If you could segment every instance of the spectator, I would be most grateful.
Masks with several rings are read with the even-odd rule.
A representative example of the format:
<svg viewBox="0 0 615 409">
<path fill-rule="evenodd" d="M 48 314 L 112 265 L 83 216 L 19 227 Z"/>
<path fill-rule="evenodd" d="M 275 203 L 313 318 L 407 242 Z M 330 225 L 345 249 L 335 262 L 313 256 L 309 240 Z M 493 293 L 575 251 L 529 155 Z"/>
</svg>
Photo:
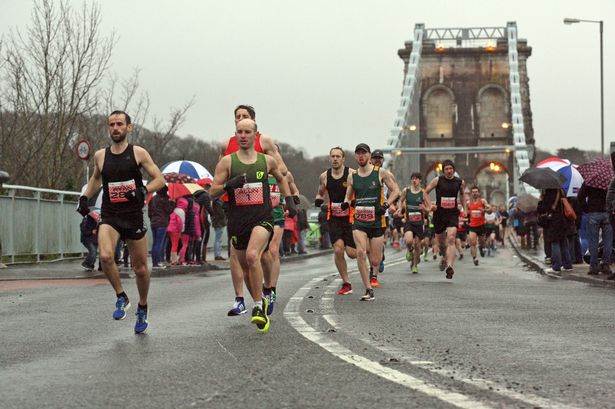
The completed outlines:
<svg viewBox="0 0 615 409">
<path fill-rule="evenodd" d="M 185 212 L 185 219 L 184 230 L 181 236 L 181 247 L 179 253 L 179 263 L 182 265 L 188 265 L 188 261 L 186 257 L 190 255 L 188 252 L 190 243 L 197 234 L 196 227 L 195 218 L 195 214 L 193 206 L 193 201 L 192 197 L 188 197 L 184 199 L 187 203 Z"/>
<path fill-rule="evenodd" d="M 525 237 L 526 237 L 525 242 L 528 249 L 536 250 L 537 249 L 539 237 L 537 220 L 538 214 L 536 210 L 533 210 L 529 212 L 523 212 L 523 214 Z"/>
<path fill-rule="evenodd" d="M 509 214 L 506 210 L 506 208 L 504 205 L 500 205 L 498 210 L 500 217 L 500 223 L 499 225 L 500 235 L 502 247 L 505 247 L 505 241 L 507 234 L 507 230 L 506 232 L 508 222 Z"/>
<path fill-rule="evenodd" d="M 226 260 L 222 255 L 222 242 L 223 232 L 227 224 L 226 215 L 224 211 L 224 205 L 222 201 L 218 198 L 214 200 L 212 208 L 213 208 L 211 225 L 213 226 L 215 235 L 214 238 L 214 247 L 213 245 L 215 260 Z"/>
<path fill-rule="evenodd" d="M 188 204 L 187 200 L 184 198 L 179 198 L 177 201 L 176 206 L 169 218 L 169 223 L 167 227 L 167 232 L 171 242 L 171 265 L 178 265 L 178 248 L 180 239 L 185 229 L 186 211 Z"/>
<path fill-rule="evenodd" d="M 193 230 L 188 234 L 190 235 L 186 259 L 185 262 L 188 264 L 201 264 L 201 258 L 202 230 L 203 226 L 201 216 L 201 206 L 195 201 L 189 200 L 190 203 L 191 201 L 193 222 Z"/>
<path fill-rule="evenodd" d="M 538 211 L 539 215 L 544 215 L 548 220 L 544 227 L 544 234 L 545 240 L 551 242 L 551 261 L 552 265 L 551 272 L 572 271 L 572 266 L 567 238 L 571 222 L 568 221 L 564 215 L 562 200 L 565 197 L 561 189 L 547 189 L 544 194 L 538 205 Z"/>
<path fill-rule="evenodd" d="M 581 231 L 582 217 L 583 212 L 582 207 L 577 197 L 568 197 L 568 200 L 572 206 L 574 210 L 576 215 L 576 219 L 574 225 L 576 230 L 574 235 L 569 236 L 569 247 L 571 254 L 571 259 L 574 264 L 583 264 L 583 256 L 579 232 Z"/>
<path fill-rule="evenodd" d="M 164 245 L 166 237 L 166 229 L 169 223 L 169 215 L 173 212 L 174 204 L 169 200 L 167 187 L 164 187 L 153 195 L 148 205 L 148 215 L 150 222 L 153 238 L 153 243 L 151 252 L 153 267 L 155 269 L 162 269 L 167 267 L 163 264 L 164 256 Z"/>
<path fill-rule="evenodd" d="M 97 232 L 98 234 L 98 225 L 100 221 L 100 214 L 97 210 L 92 210 L 84 217 L 80 225 L 80 240 L 88 252 L 84 260 L 81 265 L 84 270 L 90 272 L 94 270 L 95 266 L 95 262 L 97 257 L 98 239 Z"/>
<path fill-rule="evenodd" d="M 610 262 L 613 244 L 613 231 L 606 205 L 606 197 L 607 191 L 601 189 L 588 186 L 583 182 L 578 193 L 578 200 L 584 212 L 587 213 L 588 227 L 588 240 L 590 255 L 590 265 L 588 274 L 595 275 L 601 273 L 611 275 Z M 599 260 L 598 245 L 600 237 L 601 232 L 603 248 L 601 262 L 599 265 Z"/>
<path fill-rule="evenodd" d="M 329 227 L 327 217 L 328 208 L 327 204 L 322 204 L 321 209 L 318 215 L 319 230 L 320 236 L 320 249 L 330 249 L 332 245 L 329 234 Z"/>
<path fill-rule="evenodd" d="M 285 223 L 283 237 L 283 247 L 284 255 L 288 256 L 292 254 L 296 254 L 296 251 L 293 244 L 297 241 L 296 233 L 297 215 L 292 218 L 288 217 L 288 214 L 285 214 Z"/>
<path fill-rule="evenodd" d="M 206 189 L 202 191 L 198 191 L 195 195 L 195 200 L 199 206 L 199 222 L 201 230 L 201 234 L 202 240 L 197 243 L 196 247 L 195 256 L 197 264 L 201 264 L 206 261 L 207 246 L 210 235 L 210 218 L 213 213 L 211 198 Z M 207 190 L 212 184 L 209 183 L 205 185 Z"/>
</svg>

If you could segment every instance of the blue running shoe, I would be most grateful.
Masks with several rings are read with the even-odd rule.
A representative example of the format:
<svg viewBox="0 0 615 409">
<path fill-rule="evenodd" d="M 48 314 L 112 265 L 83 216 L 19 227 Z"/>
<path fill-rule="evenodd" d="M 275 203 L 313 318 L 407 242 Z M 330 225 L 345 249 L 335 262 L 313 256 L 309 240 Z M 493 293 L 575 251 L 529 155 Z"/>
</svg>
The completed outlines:
<svg viewBox="0 0 615 409">
<path fill-rule="evenodd" d="M 148 309 L 144 309 L 139 306 L 138 305 L 136 314 L 137 318 L 134 329 L 137 334 L 143 333 L 148 327 L 148 322 L 147 317 L 148 313 Z"/>
<path fill-rule="evenodd" d="M 275 301 L 276 303 L 276 295 L 275 291 L 272 290 L 268 298 L 268 299 L 267 315 L 271 315 L 273 313 L 274 305 Z"/>
<path fill-rule="evenodd" d="M 236 297 L 232 308 L 228 311 L 227 315 L 230 316 L 237 316 L 246 313 L 247 311 L 243 297 Z"/>
<path fill-rule="evenodd" d="M 385 268 L 384 265 L 384 261 L 381 261 L 380 265 L 379 266 L 379 272 L 381 273 L 383 272 Z"/>
<path fill-rule="evenodd" d="M 123 320 L 126 316 L 126 312 L 130 307 L 131 305 L 128 299 L 122 296 L 117 298 L 116 305 L 116 309 L 113 313 L 113 318 L 116 320 Z"/>
</svg>

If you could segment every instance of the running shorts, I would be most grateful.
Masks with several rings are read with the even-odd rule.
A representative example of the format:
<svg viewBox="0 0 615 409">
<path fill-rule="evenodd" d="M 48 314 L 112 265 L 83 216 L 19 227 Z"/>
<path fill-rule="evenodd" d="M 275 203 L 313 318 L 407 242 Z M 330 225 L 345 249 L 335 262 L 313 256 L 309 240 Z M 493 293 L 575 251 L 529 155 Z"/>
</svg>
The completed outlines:
<svg viewBox="0 0 615 409">
<path fill-rule="evenodd" d="M 454 209 L 453 211 L 449 211 L 438 209 L 434 213 L 433 219 L 434 229 L 436 234 L 440 234 L 444 232 L 447 228 L 452 227 L 457 228 L 459 223 L 459 209 Z"/>
<path fill-rule="evenodd" d="M 139 240 L 143 238 L 147 231 L 144 222 L 143 212 L 140 210 L 137 212 L 133 212 L 121 215 L 106 215 L 101 217 L 100 225 L 105 224 L 110 226 L 120 234 L 120 239 L 125 240 Z"/>
<path fill-rule="evenodd" d="M 332 217 L 328 220 L 329 230 L 329 234 L 331 243 L 333 244 L 341 239 L 344 243 L 344 245 L 349 247 L 356 248 L 352 233 L 352 224 L 345 218 Z"/>
<path fill-rule="evenodd" d="M 458 230 L 456 234 L 456 238 L 460 239 L 462 241 L 466 241 L 467 239 L 467 231 L 460 231 Z"/>
<path fill-rule="evenodd" d="M 253 228 L 259 226 L 264 228 L 269 232 L 268 244 L 271 240 L 273 235 L 273 224 L 272 220 L 264 220 L 266 221 L 255 222 L 249 227 L 245 228 L 239 232 L 235 232 L 229 231 L 230 239 L 233 246 L 236 250 L 243 250 L 247 249 Z"/>
<path fill-rule="evenodd" d="M 479 237 L 484 236 L 485 234 L 485 228 L 484 223 L 483 225 L 477 226 L 469 226 L 469 231 L 474 233 Z"/>
<path fill-rule="evenodd" d="M 408 232 L 412 232 L 413 236 L 414 237 L 418 237 L 421 241 L 425 236 L 425 230 L 423 225 L 421 224 L 405 223 L 404 228 L 404 233 Z"/>
<path fill-rule="evenodd" d="M 353 225 L 351 230 L 355 231 L 353 230 L 361 231 L 367 234 L 368 239 L 376 238 L 381 237 L 384 235 L 385 229 L 384 229 L 380 227 L 369 227 L 357 226 Z"/>
</svg>

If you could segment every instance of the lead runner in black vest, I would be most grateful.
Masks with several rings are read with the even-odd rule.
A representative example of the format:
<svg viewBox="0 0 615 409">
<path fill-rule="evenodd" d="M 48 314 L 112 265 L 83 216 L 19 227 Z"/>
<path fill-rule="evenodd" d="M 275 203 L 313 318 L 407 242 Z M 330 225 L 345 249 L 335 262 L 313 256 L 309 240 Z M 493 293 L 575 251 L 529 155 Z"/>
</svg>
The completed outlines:
<svg viewBox="0 0 615 409">
<path fill-rule="evenodd" d="M 123 288 L 115 260 L 115 248 L 119 239 L 125 240 L 128 246 L 139 295 L 135 333 L 143 333 L 148 328 L 148 295 L 150 280 L 150 274 L 147 264 L 147 243 L 145 235 L 147 231 L 143 218 L 143 208 L 147 195 L 160 189 L 165 185 L 161 172 L 145 149 L 128 143 L 127 136 L 133 129 L 130 116 L 122 111 L 113 111 L 108 118 L 108 131 L 113 143 L 105 149 L 98 150 L 94 156 L 95 165 L 93 174 L 88 182 L 84 195 L 80 197 L 78 211 L 82 214 L 87 214 L 88 210 L 87 200 L 99 189 L 102 182 L 103 194 L 100 225 L 98 235 L 100 258 L 103 271 L 117 294 L 116 309 L 113 314 L 113 319 L 120 320 L 125 318 L 126 312 L 131 306 L 130 301 Z M 144 187 L 141 171 L 141 167 L 149 174 L 150 183 Z"/>
<path fill-rule="evenodd" d="M 275 159 L 271 156 L 256 151 L 254 146 L 257 129 L 256 123 L 250 119 L 243 119 L 236 124 L 236 133 L 239 150 L 233 154 L 222 157 L 216 166 L 214 178 L 210 193 L 215 198 L 226 191 L 229 196 L 228 229 L 231 241 L 244 274 L 244 280 L 254 301 L 251 322 L 255 324 L 261 334 L 268 330 L 271 321 L 267 315 L 268 299 L 262 297 L 263 271 L 261 264 L 261 257 L 266 250 L 273 233 L 273 216 L 268 179 L 268 173 L 276 179 L 285 198 L 286 207 L 291 218 L 296 212 L 293 199 L 289 194 L 288 181 L 281 172 Z"/>
<path fill-rule="evenodd" d="M 355 170 L 344 165 L 345 154 L 342 148 L 336 146 L 330 150 L 329 159 L 332 167 L 321 174 L 319 180 L 319 188 L 315 200 L 315 206 L 320 208 L 324 201 L 325 193 L 328 197 L 327 210 L 327 221 L 329 225 L 329 235 L 334 248 L 334 260 L 339 273 L 343 281 L 342 286 L 337 293 L 341 295 L 352 294 L 352 287 L 349 278 L 346 261 L 344 256 L 344 252 L 352 259 L 356 259 L 356 248 L 352 231 L 352 217 L 353 209 L 342 210 L 341 205 L 344 201 L 347 189 L 348 175 Z"/>
<path fill-rule="evenodd" d="M 452 279 L 454 272 L 454 264 L 456 253 L 456 248 L 455 243 L 460 211 L 458 207 L 459 202 L 463 207 L 464 217 L 468 214 L 467 204 L 465 194 L 465 185 L 464 181 L 455 175 L 455 168 L 454 163 L 450 160 L 445 160 L 442 164 L 443 176 L 439 176 L 433 179 L 425 189 L 425 193 L 428 194 L 434 189 L 436 190 L 436 199 L 435 210 L 433 218 L 434 229 L 439 241 L 440 252 L 442 253 L 442 259 L 440 264 L 441 270 L 445 270 L 447 279 Z"/>
</svg>

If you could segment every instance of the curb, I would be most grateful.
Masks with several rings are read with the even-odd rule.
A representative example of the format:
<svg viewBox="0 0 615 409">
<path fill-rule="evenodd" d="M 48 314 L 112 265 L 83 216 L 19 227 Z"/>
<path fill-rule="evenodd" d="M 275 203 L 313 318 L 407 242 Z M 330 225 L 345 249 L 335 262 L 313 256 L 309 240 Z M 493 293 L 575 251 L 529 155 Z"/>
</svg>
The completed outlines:
<svg viewBox="0 0 615 409">
<path fill-rule="evenodd" d="M 561 279 L 608 287 L 615 288 L 615 281 L 610 281 L 603 278 L 591 277 L 575 272 L 570 272 L 552 273 L 545 271 L 549 268 L 544 263 L 537 258 L 524 253 L 519 247 L 517 242 L 513 238 L 509 236 L 508 240 L 511 245 L 521 260 L 542 275 L 556 279 Z"/>
</svg>

